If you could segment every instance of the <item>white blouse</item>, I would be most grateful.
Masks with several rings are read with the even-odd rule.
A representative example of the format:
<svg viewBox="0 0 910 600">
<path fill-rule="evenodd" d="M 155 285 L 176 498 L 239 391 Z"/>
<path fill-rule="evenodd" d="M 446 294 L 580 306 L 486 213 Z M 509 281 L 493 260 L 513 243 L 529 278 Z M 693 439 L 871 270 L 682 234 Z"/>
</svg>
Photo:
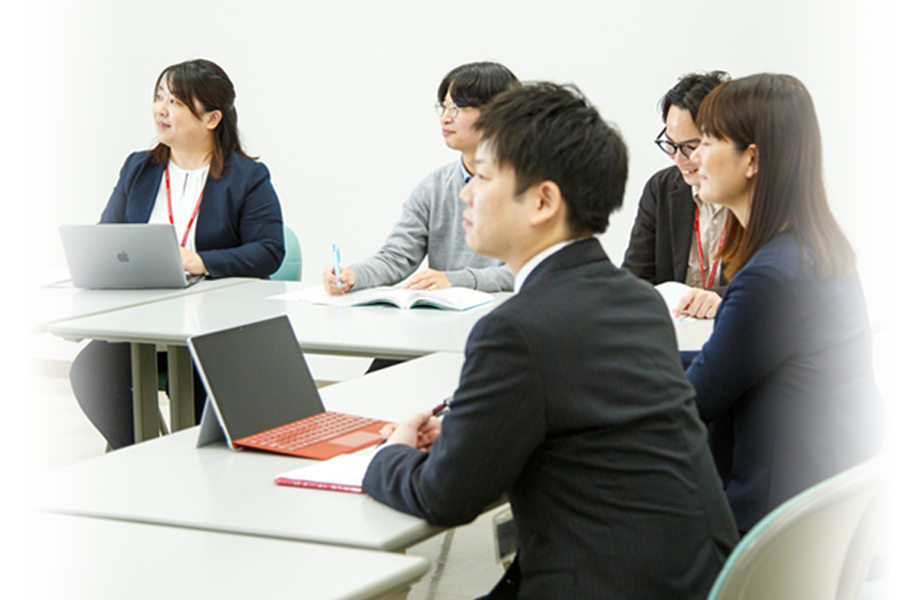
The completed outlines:
<svg viewBox="0 0 910 600">
<path fill-rule="evenodd" d="M 168 170 L 170 178 L 171 198 L 174 222 L 178 243 L 182 241 L 205 185 L 209 171 L 209 165 L 192 171 L 186 171 L 176 166 L 173 162 L 169 161 Z M 169 223 L 166 177 L 162 175 L 158 194 L 148 223 Z M 195 236 L 198 219 L 198 213 L 197 218 L 193 220 L 185 246 L 189 250 L 195 251 Z"/>
</svg>

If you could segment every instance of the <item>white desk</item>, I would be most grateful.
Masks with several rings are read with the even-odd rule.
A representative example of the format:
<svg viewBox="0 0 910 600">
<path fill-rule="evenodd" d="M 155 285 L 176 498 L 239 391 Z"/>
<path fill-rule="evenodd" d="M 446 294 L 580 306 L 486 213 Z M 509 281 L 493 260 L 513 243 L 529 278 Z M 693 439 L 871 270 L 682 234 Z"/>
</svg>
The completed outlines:
<svg viewBox="0 0 910 600">
<path fill-rule="evenodd" d="M 34 512 L 29 519 L 27 597 L 38 599 L 65 598 L 91 598 L 96 600 L 147 599 L 196 600 L 202 598 L 240 599 L 281 598 L 306 598 L 310 600 L 328 600 L 380 598 L 405 588 L 429 570 L 426 558 L 230 534 Z"/>
<path fill-rule="evenodd" d="M 152 344 L 185 345 L 187 337 L 229 328 L 286 314 L 290 318 L 303 352 L 398 359 L 409 359 L 441 351 L 462 352 L 469 333 L 476 321 L 497 306 L 496 302 L 463 312 L 428 309 L 402 310 L 390 307 L 342 307 L 317 305 L 304 301 L 272 300 L 272 296 L 309 287 L 305 284 L 270 281 L 248 280 L 243 285 L 213 290 L 104 314 L 56 323 L 48 328 L 55 335 L 66 338 L 89 338 L 117 342 Z M 510 294 L 497 294 L 500 301 Z"/>
<path fill-rule="evenodd" d="M 68 283 L 31 287 L 29 293 L 30 329 L 35 332 L 44 332 L 50 324 L 70 319 L 85 317 L 142 305 L 154 302 L 239 284 L 251 280 L 239 278 L 200 281 L 189 288 L 177 289 L 118 290 L 89 290 L 77 288 Z"/>
<path fill-rule="evenodd" d="M 221 444 L 196 449 L 198 427 L 142 443 L 38 476 L 31 487 L 33 507 L 48 511 L 73 514 L 383 550 L 400 550 L 438 533 L 440 529 L 374 501 L 365 495 L 279 486 L 273 483 L 276 475 L 311 462 L 299 458 L 249 451 L 234 451 Z M 396 421 L 421 409 L 433 407 L 456 389 L 463 358 L 462 354 L 443 353 L 421 358 L 320 390 L 328 408 Z"/>
<path fill-rule="evenodd" d="M 714 319 L 685 319 L 681 321 L 674 319 L 673 326 L 676 330 L 676 341 L 681 351 L 699 351 L 714 331 Z M 869 320 L 873 334 L 891 327 L 891 310 L 876 308 L 870 308 L 869 313 Z"/>
<path fill-rule="evenodd" d="M 53 324 L 47 328 L 55 335 L 72 339 L 87 338 L 133 344 L 133 383 L 137 441 L 157 437 L 157 370 L 155 344 L 168 345 L 169 370 L 176 373 L 170 391 L 172 406 L 172 422 L 177 430 L 193 424 L 192 364 L 186 346 L 187 338 L 194 335 L 216 331 L 286 314 L 290 319 L 303 352 L 402 359 L 409 359 L 437 352 L 462 352 L 469 334 L 475 323 L 510 295 L 500 293 L 496 302 L 463 312 L 430 309 L 402 310 L 390 307 L 343 307 L 316 305 L 303 301 L 272 300 L 272 296 L 308 287 L 304 284 L 268 281 L 248 280 L 244 284 L 171 299 L 127 309 Z"/>
<path fill-rule="evenodd" d="M 714 320 L 696 319 L 690 319 L 678 320 L 674 319 L 674 327 L 676 334 L 679 351 L 700 351 L 705 342 L 710 338 L 714 325 Z"/>
<path fill-rule="evenodd" d="M 33 287 L 29 291 L 31 327 L 34 332 L 42 332 L 58 322 L 76 318 L 93 317 L 103 318 L 105 314 L 167 300 L 191 296 L 258 280 L 243 278 L 226 278 L 215 280 L 203 280 L 187 288 L 174 289 L 124 290 L 84 290 L 65 284 Z M 147 439 L 156 435 L 158 431 L 157 393 L 158 387 L 156 350 L 154 346 L 132 344 L 131 349 L 133 364 L 140 367 L 133 370 L 134 404 L 136 423 L 137 439 Z M 193 376 L 189 357 L 168 349 L 169 376 L 169 393 L 174 397 L 192 397 Z M 171 424 L 178 429 L 192 426 L 195 422 L 193 402 L 176 402 L 171 405 Z M 74 336 L 74 340 L 92 336 Z"/>
</svg>

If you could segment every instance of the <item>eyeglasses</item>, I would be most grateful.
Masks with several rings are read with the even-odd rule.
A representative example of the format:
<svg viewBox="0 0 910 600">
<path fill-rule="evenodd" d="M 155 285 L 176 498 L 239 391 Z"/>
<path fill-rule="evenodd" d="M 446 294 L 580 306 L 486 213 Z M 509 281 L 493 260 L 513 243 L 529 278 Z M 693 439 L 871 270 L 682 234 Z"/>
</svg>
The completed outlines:
<svg viewBox="0 0 910 600">
<path fill-rule="evenodd" d="M 462 107 L 453 104 L 452 106 L 447 106 L 441 103 L 437 102 L 435 105 L 436 112 L 439 117 L 444 116 L 447 112 L 451 113 L 451 118 L 455 119 L 458 115 L 459 111 Z"/>
<path fill-rule="evenodd" d="M 676 144 L 663 137 L 666 133 L 666 127 L 664 127 L 654 142 L 664 153 L 671 157 L 675 155 L 678 150 L 686 158 L 690 158 L 691 153 L 697 149 L 700 140 L 694 143 Z"/>
</svg>

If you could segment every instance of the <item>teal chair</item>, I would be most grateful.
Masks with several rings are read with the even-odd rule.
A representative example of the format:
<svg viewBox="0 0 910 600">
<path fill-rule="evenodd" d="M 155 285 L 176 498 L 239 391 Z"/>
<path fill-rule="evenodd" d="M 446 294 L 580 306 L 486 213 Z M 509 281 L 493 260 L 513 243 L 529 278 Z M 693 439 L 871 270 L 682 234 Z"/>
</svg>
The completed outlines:
<svg viewBox="0 0 910 600">
<path fill-rule="evenodd" d="M 283 261 L 278 270 L 270 276 L 270 280 L 289 281 L 300 281 L 303 267 L 302 251 L 297 237 L 291 229 L 285 225 L 284 228 L 285 250 L 285 256 Z"/>
<path fill-rule="evenodd" d="M 883 487 L 886 479 L 883 459 L 876 458 L 832 477 L 797 495 L 775 509 L 751 529 L 728 558 L 709 595 L 707 600 L 858 600 L 861 596 L 872 558 Z"/>
</svg>

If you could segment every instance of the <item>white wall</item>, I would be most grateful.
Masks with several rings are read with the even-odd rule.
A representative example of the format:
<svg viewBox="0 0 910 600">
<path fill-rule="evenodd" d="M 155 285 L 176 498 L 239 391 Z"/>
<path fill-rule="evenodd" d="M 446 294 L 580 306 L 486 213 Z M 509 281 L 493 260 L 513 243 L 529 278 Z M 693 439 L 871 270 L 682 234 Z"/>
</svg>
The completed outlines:
<svg viewBox="0 0 910 600">
<path fill-rule="evenodd" d="M 575 82 L 623 133 L 632 153 L 626 203 L 602 241 L 614 260 L 621 260 L 642 185 L 652 172 L 671 163 L 650 143 L 661 127 L 656 101 L 686 71 L 723 68 L 738 76 L 760 71 L 790 72 L 803 79 L 814 96 L 824 132 L 828 189 L 840 221 L 858 246 L 864 266 L 888 256 L 885 237 L 863 235 L 886 220 L 900 193 L 888 178 L 897 164 L 895 137 L 903 136 L 894 73 L 907 72 L 897 61 L 896 3 L 864 3 L 859 11 L 840 3 L 781 0 L 760 3 L 723 0 L 608 2 L 349 2 L 218 2 L 93 0 L 78 2 L 38 0 L 30 4 L 33 29 L 22 44 L 29 71 L 25 82 L 10 82 L 26 106 L 29 121 L 26 160 L 30 182 L 26 200 L 34 212 L 35 264 L 45 268 L 63 267 L 56 225 L 97 220 L 128 152 L 150 146 L 154 136 L 150 114 L 152 85 L 163 66 L 194 57 L 209 57 L 222 65 L 235 82 L 242 135 L 248 149 L 269 166 L 288 222 L 301 238 L 307 260 L 305 278 L 313 281 L 330 258 L 331 243 L 341 244 L 344 262 L 354 262 L 375 250 L 391 227 L 408 192 L 429 170 L 456 157 L 442 142 L 433 108 L 437 83 L 450 68 L 467 61 L 491 59 L 506 63 L 521 79 Z"/>
</svg>

